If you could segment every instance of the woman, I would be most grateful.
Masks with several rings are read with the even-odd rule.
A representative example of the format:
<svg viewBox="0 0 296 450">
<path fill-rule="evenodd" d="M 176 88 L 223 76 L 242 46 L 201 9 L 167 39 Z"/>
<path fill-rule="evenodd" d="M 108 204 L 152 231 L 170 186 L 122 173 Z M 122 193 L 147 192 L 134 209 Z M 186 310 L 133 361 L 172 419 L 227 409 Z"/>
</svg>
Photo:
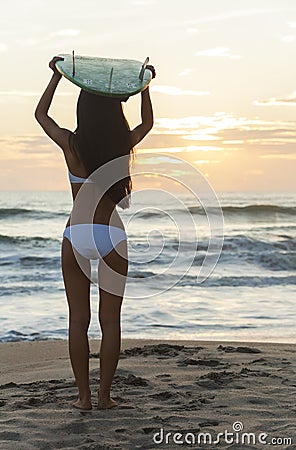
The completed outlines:
<svg viewBox="0 0 296 450">
<path fill-rule="evenodd" d="M 118 404 L 110 396 L 111 385 L 118 362 L 121 342 L 120 315 L 128 267 L 127 242 L 124 226 L 116 209 L 117 204 L 123 208 L 128 207 L 132 185 L 128 166 L 133 147 L 140 142 L 153 126 L 153 112 L 148 87 L 141 94 L 141 111 L 142 123 L 131 131 L 122 111 L 121 100 L 103 97 L 81 91 L 77 105 L 77 128 L 74 133 L 67 129 L 61 127 L 47 114 L 54 94 L 61 77 L 55 66 L 56 61 L 63 58 L 55 57 L 50 61 L 49 66 L 53 71 L 53 75 L 36 108 L 35 117 L 47 135 L 62 149 L 69 172 L 73 201 L 73 209 L 65 228 L 62 245 L 62 270 L 69 310 L 69 350 L 72 367 L 78 389 L 79 396 L 73 407 L 89 411 L 92 407 L 89 380 L 89 345 L 87 333 L 90 321 L 90 259 L 100 259 L 98 278 L 100 299 L 99 306 L 99 320 L 102 332 L 100 352 L 100 381 L 98 395 L 98 407 L 102 409 L 112 408 Z M 72 218 L 75 203 L 79 197 L 78 192 L 91 185 L 92 181 L 90 175 L 105 164 L 123 156 L 122 173 L 125 175 L 102 193 L 92 214 L 92 224 L 78 219 L 73 225 Z M 81 210 L 87 207 L 88 201 L 79 201 L 76 209 Z M 95 244 L 91 247 L 84 243 L 89 240 L 90 234 Z M 155 78 L 154 66 L 147 66 Z M 114 234 L 111 242 L 109 234 Z"/>
</svg>

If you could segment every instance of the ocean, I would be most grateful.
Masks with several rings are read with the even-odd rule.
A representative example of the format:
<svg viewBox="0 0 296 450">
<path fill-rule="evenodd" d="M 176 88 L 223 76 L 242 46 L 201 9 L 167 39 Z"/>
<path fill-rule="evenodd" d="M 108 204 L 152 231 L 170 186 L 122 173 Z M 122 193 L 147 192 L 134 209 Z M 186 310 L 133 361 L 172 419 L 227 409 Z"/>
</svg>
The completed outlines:
<svg viewBox="0 0 296 450">
<path fill-rule="evenodd" d="M 210 236 L 207 211 L 191 197 L 164 199 L 159 191 L 135 192 L 132 196 L 132 208 L 125 210 L 118 209 L 127 231 L 129 250 L 129 268 L 126 292 L 122 308 L 122 338 L 188 339 L 276 342 L 296 342 L 296 193 L 225 192 L 217 194 L 222 209 L 223 229 L 214 226 Z M 71 209 L 71 197 L 69 192 L 62 191 L 32 192 L 0 192 L 0 299 L 1 305 L 0 342 L 67 338 L 68 311 L 62 277 L 60 255 L 63 230 Z M 98 304 L 98 287 L 94 282 L 91 287 L 92 317 L 89 336 L 93 338 L 101 337 L 97 316 Z M 207 255 L 206 277 L 202 282 L 198 275 Z M 98 263 L 92 262 L 92 270 L 96 273 Z M 210 237 L 213 245 L 209 249 Z M 220 212 L 214 209 L 214 215 Z"/>
</svg>

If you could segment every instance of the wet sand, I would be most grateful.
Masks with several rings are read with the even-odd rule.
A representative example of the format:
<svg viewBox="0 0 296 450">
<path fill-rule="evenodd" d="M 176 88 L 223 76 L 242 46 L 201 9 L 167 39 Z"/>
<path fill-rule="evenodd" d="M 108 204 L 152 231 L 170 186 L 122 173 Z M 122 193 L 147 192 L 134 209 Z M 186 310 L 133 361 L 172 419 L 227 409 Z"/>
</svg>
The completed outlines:
<svg viewBox="0 0 296 450">
<path fill-rule="evenodd" d="M 296 449 L 296 347 L 292 344 L 198 341 L 168 341 L 123 339 L 120 359 L 112 387 L 112 397 L 119 402 L 119 406 L 108 410 L 97 410 L 97 394 L 99 374 L 99 341 L 91 340 L 90 369 L 93 408 L 89 413 L 75 409 L 71 405 L 78 397 L 70 365 L 66 341 L 44 341 L 0 344 L 1 367 L 0 378 L 0 446 L 1 450 L 10 449 L 88 449 L 117 450 L 121 449 L 192 448 L 258 449 L 270 447 L 284 449 Z M 277 438 L 277 445 L 267 445 Z"/>
</svg>

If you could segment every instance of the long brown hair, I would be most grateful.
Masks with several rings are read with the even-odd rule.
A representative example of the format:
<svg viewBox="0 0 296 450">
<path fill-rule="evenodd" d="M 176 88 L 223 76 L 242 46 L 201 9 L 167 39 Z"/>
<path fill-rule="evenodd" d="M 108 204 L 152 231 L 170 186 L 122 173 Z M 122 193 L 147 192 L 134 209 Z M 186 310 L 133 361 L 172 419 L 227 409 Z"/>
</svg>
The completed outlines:
<svg viewBox="0 0 296 450">
<path fill-rule="evenodd" d="M 111 186 L 106 193 L 111 199 L 123 209 L 130 207 L 130 196 L 132 189 L 132 182 L 130 174 L 130 156 L 134 154 L 134 149 L 132 148 L 130 134 L 130 127 L 124 115 L 120 99 L 105 97 L 94 94 L 81 90 L 77 104 L 77 127 L 70 139 L 70 146 L 84 166 L 89 176 L 97 169 L 110 161 L 125 155 L 129 155 L 129 158 L 123 158 L 124 162 L 129 167 L 123 167 L 123 174 L 128 174 Z"/>
</svg>

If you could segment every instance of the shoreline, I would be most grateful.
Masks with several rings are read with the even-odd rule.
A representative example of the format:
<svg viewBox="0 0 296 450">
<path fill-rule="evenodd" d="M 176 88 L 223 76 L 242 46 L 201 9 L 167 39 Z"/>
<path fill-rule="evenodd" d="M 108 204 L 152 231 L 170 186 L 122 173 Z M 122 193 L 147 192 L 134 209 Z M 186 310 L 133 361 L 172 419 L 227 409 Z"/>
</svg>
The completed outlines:
<svg viewBox="0 0 296 450">
<path fill-rule="evenodd" d="M 70 361 L 68 350 L 68 341 L 63 339 L 54 339 L 52 340 L 36 341 L 4 342 L 0 343 L 0 358 L 1 362 L 0 385 L 11 381 L 16 383 L 21 382 L 37 381 L 42 378 L 47 380 L 54 376 L 58 369 L 62 378 L 73 376 Z M 241 341 L 214 341 L 170 339 L 165 340 L 159 339 L 135 339 L 123 338 L 121 342 L 121 353 L 131 347 L 135 347 L 147 345 L 155 345 L 164 344 L 173 345 L 196 346 L 203 345 L 213 349 L 220 345 L 225 346 L 259 347 L 262 349 L 277 348 L 282 347 L 285 352 L 296 349 L 295 344 L 287 343 L 263 342 Z M 89 339 L 90 354 L 99 352 L 100 339 Z M 92 366 L 90 357 L 90 368 Z"/>
<path fill-rule="evenodd" d="M 72 372 L 68 350 L 68 341 L 61 339 L 55 339 L 51 340 L 31 341 L 4 342 L 0 344 L 0 385 L 10 382 L 21 382 L 38 381 L 42 376 L 42 379 L 48 379 L 55 374 L 57 368 L 55 363 L 58 363 L 61 373 L 61 377 L 72 377 Z M 122 338 L 121 345 L 121 354 L 119 360 L 120 364 L 122 354 L 127 348 L 149 345 L 157 345 L 162 344 L 192 346 L 204 346 L 213 349 L 220 345 L 224 346 L 243 347 L 259 347 L 263 349 L 281 348 L 285 351 L 296 351 L 296 346 L 292 343 L 260 342 L 246 341 L 228 341 L 188 340 L 180 340 L 144 339 Z M 89 339 L 90 349 L 90 355 L 99 352 L 100 339 Z M 90 358 L 90 367 L 92 366 L 91 362 L 92 358 Z"/>
</svg>

